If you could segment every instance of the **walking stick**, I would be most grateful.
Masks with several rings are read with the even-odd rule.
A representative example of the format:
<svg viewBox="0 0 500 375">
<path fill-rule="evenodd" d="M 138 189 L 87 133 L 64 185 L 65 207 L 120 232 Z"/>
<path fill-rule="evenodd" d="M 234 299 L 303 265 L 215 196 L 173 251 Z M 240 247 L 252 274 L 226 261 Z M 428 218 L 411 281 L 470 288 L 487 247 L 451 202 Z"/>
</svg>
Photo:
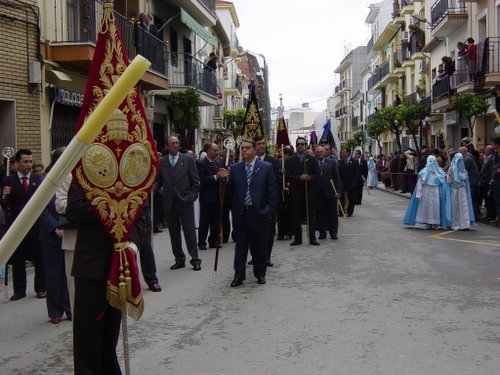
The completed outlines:
<svg viewBox="0 0 500 375">
<path fill-rule="evenodd" d="M 369 190 L 368 185 L 365 185 L 366 189 L 368 195 L 371 195 L 370 188 Z M 363 184 L 365 184 L 366 179 L 362 174 L 361 178 L 362 177 Z"/>
<path fill-rule="evenodd" d="M 6 160 L 6 176 L 8 177 L 10 174 L 10 160 L 12 156 L 13 156 L 15 151 L 14 148 L 10 147 L 5 147 L 2 152 L 2 154 Z M 5 273 L 4 278 L 5 298 L 5 302 L 9 300 L 8 281 L 9 266 L 8 263 L 6 263 L 4 269 Z M 4 214 L 5 216 L 5 211 Z"/>
<path fill-rule="evenodd" d="M 122 335 L 123 345 L 124 357 L 125 373 L 126 375 L 130 375 L 130 356 L 129 352 L 128 331 L 127 315 L 126 311 L 127 311 L 126 303 L 125 301 L 121 310 L 122 314 Z"/>
<path fill-rule="evenodd" d="M 305 180 L 305 195 L 306 203 L 305 201 L 306 209 L 306 217 L 307 227 L 307 231 L 309 242 L 311 241 L 310 232 L 310 224 L 309 211 L 308 206 L 309 208 L 308 199 L 308 180 Z M 304 156 L 304 174 L 307 174 L 307 165 L 306 163 L 307 159 L 305 155 Z"/>
<path fill-rule="evenodd" d="M 218 268 L 218 264 L 220 249 L 222 241 L 223 218 L 224 206 L 224 201 L 226 181 L 223 179 L 219 179 L 219 220 L 217 230 L 217 242 L 215 254 L 214 268 L 213 279 L 213 287 L 215 287 L 216 281 L 216 277 Z M 229 165 L 229 156 L 230 150 L 234 149 L 235 144 L 235 140 L 231 137 L 227 138 L 223 141 L 223 146 L 226 150 L 226 154 L 225 165 L 226 169 Z"/>
<path fill-rule="evenodd" d="M 346 217 L 346 214 L 344 208 L 342 204 L 339 204 L 339 202 L 337 199 L 337 205 L 340 206 L 343 216 Z M 335 187 L 332 179 L 330 179 L 331 184 L 335 194 L 337 195 L 338 194 L 336 189 Z"/>
</svg>

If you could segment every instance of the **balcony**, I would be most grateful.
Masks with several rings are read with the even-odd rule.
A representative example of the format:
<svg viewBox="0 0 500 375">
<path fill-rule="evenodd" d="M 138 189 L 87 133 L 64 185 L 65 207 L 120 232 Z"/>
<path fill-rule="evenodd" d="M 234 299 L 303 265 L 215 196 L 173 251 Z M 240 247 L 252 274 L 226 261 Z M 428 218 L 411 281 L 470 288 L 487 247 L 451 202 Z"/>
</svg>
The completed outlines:
<svg viewBox="0 0 500 375">
<path fill-rule="evenodd" d="M 205 105 L 217 105 L 217 81 L 215 72 L 212 72 L 202 61 L 198 60 L 189 54 L 183 54 L 179 53 L 172 56 L 171 72 L 169 81 L 170 91 L 176 91 L 183 90 L 187 87 L 192 87 L 200 91 L 201 97 Z"/>
<path fill-rule="evenodd" d="M 405 69 L 403 66 L 403 58 L 401 49 L 397 49 L 392 55 L 392 71 L 396 74 L 401 75 L 405 73 Z"/>
<path fill-rule="evenodd" d="M 399 0 L 400 5 L 400 9 L 401 15 L 410 15 L 414 13 L 415 12 L 415 8 L 412 0 Z"/>
<path fill-rule="evenodd" d="M 367 124 L 373 121 L 375 118 L 377 114 L 377 112 L 376 112 L 374 113 L 373 113 L 367 116 L 366 122 Z"/>
<path fill-rule="evenodd" d="M 419 29 L 417 29 L 415 33 L 410 36 L 409 44 L 408 42 L 407 46 L 410 56 L 411 59 L 417 59 L 421 58 L 425 59 L 426 58 L 423 54 L 422 51 L 425 46 L 425 35 L 423 31 Z"/>
<path fill-rule="evenodd" d="M 467 23 L 468 15 L 468 7 L 464 4 L 458 4 L 454 1 L 450 0 L 438 0 L 431 8 L 431 28 L 432 30 L 431 35 L 434 37 L 439 37 L 443 38 L 449 36 L 462 24 Z"/>
<path fill-rule="evenodd" d="M 438 112 L 443 110 L 450 106 L 450 98 L 453 94 L 453 90 L 451 89 L 450 82 L 450 76 L 445 76 L 444 78 L 435 82 L 432 86 L 432 112 Z"/>
<path fill-rule="evenodd" d="M 491 89 L 500 84 L 500 37 L 489 37 L 484 42 L 484 48 L 480 48 L 482 43 L 478 43 L 476 59 L 478 68 L 476 70 L 476 78 L 480 83 L 483 79 L 482 85 L 484 89 Z M 482 49 L 484 50 L 484 54 L 480 54 Z M 481 73 L 484 72 L 484 79 Z"/>
<path fill-rule="evenodd" d="M 380 52 L 384 49 L 385 45 L 389 43 L 393 37 L 395 33 L 399 31 L 402 26 L 400 23 L 396 22 L 390 22 L 385 28 L 378 38 L 376 40 L 373 46 L 372 50 L 375 51 Z"/>
<path fill-rule="evenodd" d="M 103 2 L 97 1 L 91 2 L 83 14 L 79 14 L 75 23 L 70 27 L 66 33 L 61 33 L 58 38 L 45 46 L 45 58 L 56 62 L 75 70 L 88 74 L 93 57 L 99 28 L 103 12 Z M 135 27 L 133 23 L 121 14 L 115 11 L 115 19 L 121 34 L 124 47 L 129 58 L 131 60 L 139 53 L 152 62 L 151 67 L 141 79 L 139 83 L 143 89 L 166 89 L 168 85 L 167 71 L 168 63 L 167 45 L 162 41 L 143 29 Z"/>
</svg>

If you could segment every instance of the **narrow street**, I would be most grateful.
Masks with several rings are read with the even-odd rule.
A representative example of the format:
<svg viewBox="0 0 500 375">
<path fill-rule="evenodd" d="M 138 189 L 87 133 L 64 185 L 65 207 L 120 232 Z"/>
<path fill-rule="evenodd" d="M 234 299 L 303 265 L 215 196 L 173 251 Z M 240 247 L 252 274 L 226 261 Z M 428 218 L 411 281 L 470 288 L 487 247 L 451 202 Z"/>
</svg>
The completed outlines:
<svg viewBox="0 0 500 375">
<path fill-rule="evenodd" d="M 245 284 L 237 288 L 229 288 L 232 277 L 233 242 L 222 248 L 215 288 L 213 282 L 214 249 L 201 252 L 202 272 L 193 272 L 190 267 L 174 271 L 168 269 L 173 262 L 167 230 L 155 235 L 154 242 L 162 293 L 144 292 L 146 303 L 145 313 L 139 322 L 129 320 L 129 334 L 132 374 L 380 374 L 499 374 L 500 367 L 500 229 L 480 224 L 469 231 L 429 231 L 401 226 L 401 221 L 408 202 L 407 198 L 376 190 L 364 195 L 362 206 L 357 206 L 352 218 L 340 218 L 339 240 L 322 240 L 319 248 L 307 245 L 291 248 L 288 241 L 276 241 L 273 260 L 275 266 L 268 270 L 267 285 L 257 285 L 249 266 Z M 45 302 L 35 299 L 30 280 L 28 297 L 17 302 L 3 302 L 3 285 L 0 290 L 1 374 L 72 374 L 71 322 L 65 320 L 56 326 L 48 321 Z"/>
</svg>

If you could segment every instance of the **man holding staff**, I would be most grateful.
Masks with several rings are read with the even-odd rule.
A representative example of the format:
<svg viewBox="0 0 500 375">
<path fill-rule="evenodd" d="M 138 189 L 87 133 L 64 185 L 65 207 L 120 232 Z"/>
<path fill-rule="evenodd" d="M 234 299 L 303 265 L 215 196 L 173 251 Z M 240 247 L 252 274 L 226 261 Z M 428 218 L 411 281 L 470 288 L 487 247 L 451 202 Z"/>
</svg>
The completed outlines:
<svg viewBox="0 0 500 375">
<path fill-rule="evenodd" d="M 305 137 L 298 137 L 296 141 L 296 153 L 289 158 L 285 164 L 287 179 L 290 183 L 290 190 L 292 217 L 292 226 L 294 233 L 294 240 L 289 246 L 294 246 L 302 244 L 302 229 L 301 224 L 304 213 L 305 213 L 308 226 L 309 239 L 309 243 L 316 246 L 320 244 L 316 241 L 314 213 L 315 207 L 315 183 L 319 173 L 318 165 L 316 159 L 306 153 L 307 147 L 307 143 Z"/>
</svg>

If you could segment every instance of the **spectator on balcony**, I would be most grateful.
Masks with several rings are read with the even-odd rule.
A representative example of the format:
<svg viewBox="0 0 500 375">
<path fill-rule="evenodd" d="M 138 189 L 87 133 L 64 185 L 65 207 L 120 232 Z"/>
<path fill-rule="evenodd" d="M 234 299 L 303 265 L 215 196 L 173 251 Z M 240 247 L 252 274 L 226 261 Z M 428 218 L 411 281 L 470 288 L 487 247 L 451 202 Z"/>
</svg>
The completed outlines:
<svg viewBox="0 0 500 375">
<path fill-rule="evenodd" d="M 466 82 L 467 81 L 468 73 L 467 50 L 467 46 L 463 42 L 459 42 L 457 44 L 457 48 L 458 52 L 457 54 L 456 65 L 459 77 L 460 83 Z"/>
<path fill-rule="evenodd" d="M 208 58 L 205 63 L 205 69 L 213 73 L 217 70 L 218 56 L 213 52 L 211 52 Z"/>
<path fill-rule="evenodd" d="M 475 80 L 476 62 L 476 49 L 475 40 L 471 37 L 467 39 L 467 60 L 469 76 L 470 80 L 473 81 Z"/>
<path fill-rule="evenodd" d="M 151 23 L 152 19 L 152 17 L 144 13 L 140 13 L 139 18 L 139 20 L 137 24 L 138 27 L 143 29 L 147 31 L 151 34 L 156 37 L 158 37 L 158 33 L 157 28 L 154 24 Z"/>
<path fill-rule="evenodd" d="M 443 56 L 441 60 L 443 64 L 443 68 L 444 70 L 445 76 L 451 76 L 455 71 L 455 65 L 453 60 L 448 56 Z"/>
</svg>

